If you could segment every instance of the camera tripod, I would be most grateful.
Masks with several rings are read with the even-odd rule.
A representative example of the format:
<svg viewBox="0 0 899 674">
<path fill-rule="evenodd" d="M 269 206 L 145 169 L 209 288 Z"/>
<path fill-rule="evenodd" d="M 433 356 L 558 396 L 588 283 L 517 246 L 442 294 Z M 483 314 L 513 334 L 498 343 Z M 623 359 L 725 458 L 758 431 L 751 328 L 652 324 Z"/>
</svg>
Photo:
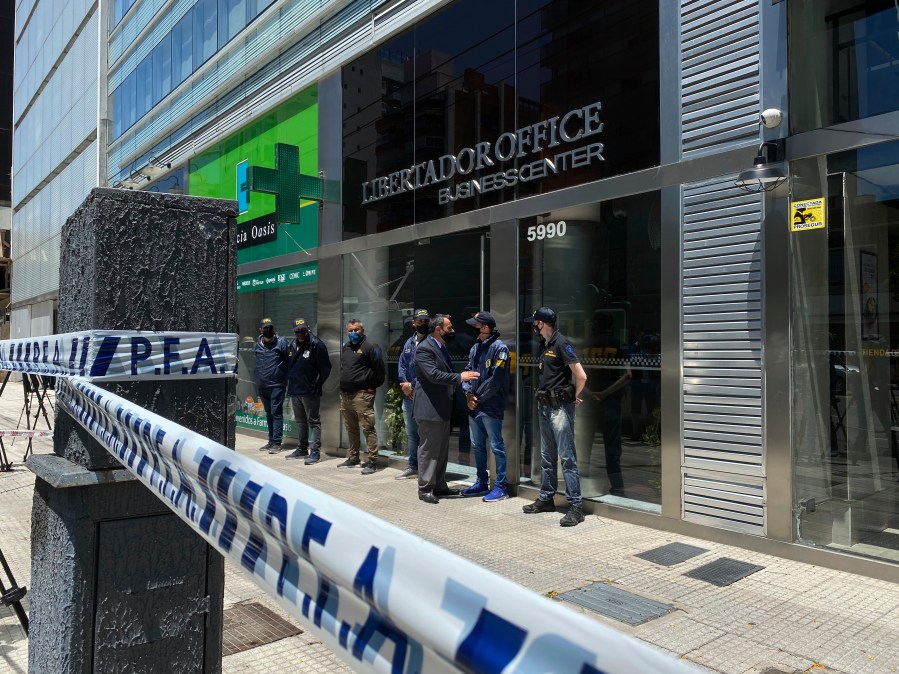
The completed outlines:
<svg viewBox="0 0 899 674">
<path fill-rule="evenodd" d="M 26 595 L 27 591 L 25 587 L 18 587 L 11 570 L 0 548 L 0 564 L 10 584 L 10 589 L 7 588 L 2 578 L 0 578 L 0 602 L 5 606 L 11 606 L 16 614 L 25 634 L 28 635 L 29 627 L 29 621 L 26 613 L 21 604 L 21 600 Z"/>
</svg>

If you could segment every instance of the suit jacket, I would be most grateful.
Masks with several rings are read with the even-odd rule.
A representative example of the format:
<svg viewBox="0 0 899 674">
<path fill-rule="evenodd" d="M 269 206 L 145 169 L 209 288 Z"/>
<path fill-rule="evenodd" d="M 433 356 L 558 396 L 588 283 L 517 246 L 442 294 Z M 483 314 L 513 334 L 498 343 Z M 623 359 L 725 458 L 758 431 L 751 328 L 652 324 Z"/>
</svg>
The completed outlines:
<svg viewBox="0 0 899 674">
<path fill-rule="evenodd" d="M 413 401 L 413 416 L 414 420 L 443 421 L 450 421 L 453 410 L 453 398 L 456 388 L 461 386 L 461 375 L 454 372 L 447 362 L 436 340 L 430 334 L 416 349 L 414 357 L 417 380 Z"/>
</svg>

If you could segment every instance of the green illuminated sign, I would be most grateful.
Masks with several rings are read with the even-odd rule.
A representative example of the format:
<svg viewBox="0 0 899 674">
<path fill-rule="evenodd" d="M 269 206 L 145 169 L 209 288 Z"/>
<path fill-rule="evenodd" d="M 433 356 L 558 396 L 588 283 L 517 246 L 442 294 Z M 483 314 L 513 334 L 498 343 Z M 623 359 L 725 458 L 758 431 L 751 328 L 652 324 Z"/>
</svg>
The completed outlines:
<svg viewBox="0 0 899 674">
<path fill-rule="evenodd" d="M 294 285 L 313 283 L 317 282 L 317 261 L 307 264 L 293 267 L 281 268 L 250 275 L 238 276 L 237 292 L 250 292 Z"/>
<path fill-rule="evenodd" d="M 275 212 L 278 223 L 300 223 L 300 199 L 322 201 L 322 182 L 320 178 L 300 174 L 300 153 L 298 147 L 276 142 L 275 147 L 275 169 L 257 166 L 250 166 L 248 172 L 248 192 L 261 192 L 275 195 Z"/>
</svg>

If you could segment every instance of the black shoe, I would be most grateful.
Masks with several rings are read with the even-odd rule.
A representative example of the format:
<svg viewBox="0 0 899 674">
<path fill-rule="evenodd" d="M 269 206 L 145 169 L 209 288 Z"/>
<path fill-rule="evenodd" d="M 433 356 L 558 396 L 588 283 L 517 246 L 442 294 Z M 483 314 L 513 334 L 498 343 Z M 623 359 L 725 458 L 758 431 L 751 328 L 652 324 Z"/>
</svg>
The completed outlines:
<svg viewBox="0 0 899 674">
<path fill-rule="evenodd" d="M 302 450 L 298 448 L 295 449 L 289 454 L 284 458 L 289 459 L 297 459 L 302 458 L 308 455 L 308 450 Z"/>
<path fill-rule="evenodd" d="M 459 496 L 461 490 L 457 489 L 448 488 L 444 490 L 434 490 L 434 495 L 438 497 L 452 497 Z"/>
<path fill-rule="evenodd" d="M 363 465 L 361 472 L 362 475 L 367 475 L 375 473 L 378 469 L 377 463 L 370 461 Z"/>
<path fill-rule="evenodd" d="M 571 505 L 568 511 L 560 521 L 560 526 L 565 527 L 571 527 L 583 522 L 585 518 L 582 509 L 582 505 Z"/>
<path fill-rule="evenodd" d="M 338 464 L 337 468 L 352 468 L 356 467 L 360 465 L 359 459 L 352 460 L 348 458 L 343 463 Z"/>
<path fill-rule="evenodd" d="M 269 442 L 259 448 L 259 451 L 265 451 L 270 449 L 274 446 L 269 440 Z"/>
<path fill-rule="evenodd" d="M 285 449 L 281 444 L 273 444 L 269 450 L 269 454 L 275 454 L 279 453 Z"/>
<path fill-rule="evenodd" d="M 614 487 L 609 489 L 609 494 L 611 495 L 626 498 L 626 493 L 624 487 Z"/>
<path fill-rule="evenodd" d="M 429 491 L 424 492 L 419 492 L 418 498 L 422 501 L 432 504 L 438 504 L 439 500 L 435 494 Z"/>
<path fill-rule="evenodd" d="M 311 465 L 320 462 L 320 451 L 313 451 L 305 458 L 304 463 L 306 465 Z"/>
<path fill-rule="evenodd" d="M 523 506 L 523 512 L 527 514 L 532 514 L 546 512 L 555 512 L 555 506 L 552 499 L 544 500 L 538 498 L 533 503 Z"/>
</svg>

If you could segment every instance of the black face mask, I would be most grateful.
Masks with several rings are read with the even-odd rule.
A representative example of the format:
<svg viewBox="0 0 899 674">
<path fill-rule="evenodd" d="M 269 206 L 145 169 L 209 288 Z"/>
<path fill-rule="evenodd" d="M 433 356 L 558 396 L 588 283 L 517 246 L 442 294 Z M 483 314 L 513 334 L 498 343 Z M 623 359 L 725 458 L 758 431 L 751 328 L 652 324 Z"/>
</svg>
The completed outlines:
<svg viewBox="0 0 899 674">
<path fill-rule="evenodd" d="M 444 341 L 449 342 L 455 339 L 457 333 L 453 332 L 448 332 L 450 333 L 444 333 L 443 336 Z"/>
<path fill-rule="evenodd" d="M 299 331 L 295 332 L 296 337 L 299 342 L 303 342 L 306 341 L 309 335 L 308 331 Z"/>
<path fill-rule="evenodd" d="M 428 332 L 428 326 L 429 325 L 426 324 L 422 325 L 414 326 L 415 330 L 415 332 L 421 335 L 426 335 Z"/>
<path fill-rule="evenodd" d="M 541 328 L 535 325 L 533 327 L 533 332 L 539 337 L 541 337 Z"/>
</svg>

